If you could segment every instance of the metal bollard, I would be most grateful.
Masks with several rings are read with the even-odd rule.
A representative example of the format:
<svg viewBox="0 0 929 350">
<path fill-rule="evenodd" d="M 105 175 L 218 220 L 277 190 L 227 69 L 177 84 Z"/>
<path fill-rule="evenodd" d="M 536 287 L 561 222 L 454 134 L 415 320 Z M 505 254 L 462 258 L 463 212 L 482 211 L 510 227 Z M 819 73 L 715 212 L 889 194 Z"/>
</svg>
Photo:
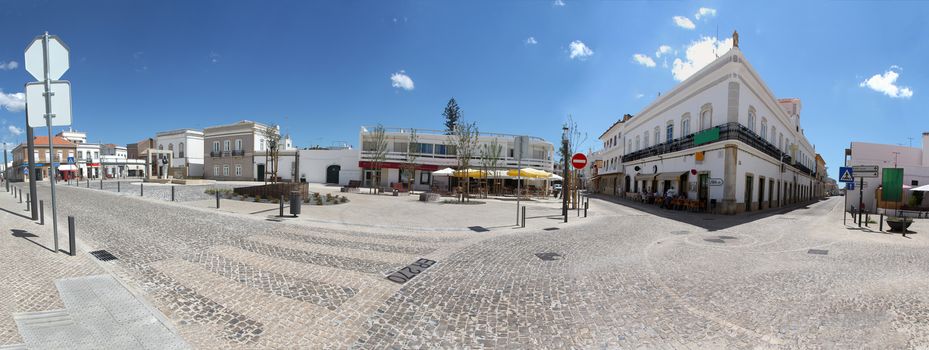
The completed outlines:
<svg viewBox="0 0 929 350">
<path fill-rule="evenodd" d="M 866 211 L 865 220 L 865 226 L 868 227 L 869 227 L 870 220 L 869 215 L 871 213 L 867 212 Z"/>
<path fill-rule="evenodd" d="M 285 199 L 284 195 L 281 195 L 279 205 L 279 217 L 283 217 L 284 215 L 284 199 Z"/>
<path fill-rule="evenodd" d="M 101 177 L 100 184 L 100 189 L 103 190 L 103 180 Z"/>
<path fill-rule="evenodd" d="M 121 182 L 117 182 L 117 190 L 118 194 L 120 192 Z"/>
<path fill-rule="evenodd" d="M 885 214 L 881 213 L 880 215 L 879 230 L 879 231 L 883 232 L 883 221 L 884 223 L 883 215 Z"/>
<path fill-rule="evenodd" d="M 44 225 L 44 200 L 40 200 L 39 210 L 40 224 L 40 225 Z"/>
<path fill-rule="evenodd" d="M 589 198 L 588 196 L 585 200 L 584 205 L 584 216 L 586 219 L 587 215 L 589 206 Z"/>
<path fill-rule="evenodd" d="M 220 196 L 218 190 L 216 193 L 215 191 L 216 208 L 219 209 L 220 207 Z"/>
<path fill-rule="evenodd" d="M 22 195 L 21 190 L 18 191 L 19 203 L 23 203 Z"/>
<path fill-rule="evenodd" d="M 172 185 L 171 188 L 171 200 L 172 202 L 175 201 L 175 186 Z"/>
<path fill-rule="evenodd" d="M 75 220 L 74 216 L 68 216 L 68 220 L 69 242 L 69 255 L 74 256 L 76 255 L 76 251 L 75 230 L 76 232 L 75 224 Z"/>
<path fill-rule="evenodd" d="M 89 179 L 87 179 L 86 184 L 86 188 L 89 188 L 89 181 L 90 183 Z"/>
<path fill-rule="evenodd" d="M 30 201 L 31 197 L 29 193 L 27 193 L 26 198 L 26 210 L 29 211 L 31 207 L 30 205 Z"/>
<path fill-rule="evenodd" d="M 144 196 L 144 183 L 140 183 L 140 196 Z"/>
<path fill-rule="evenodd" d="M 521 223 L 521 227 L 524 228 L 526 227 L 526 205 L 522 206 L 522 214 Z"/>
</svg>

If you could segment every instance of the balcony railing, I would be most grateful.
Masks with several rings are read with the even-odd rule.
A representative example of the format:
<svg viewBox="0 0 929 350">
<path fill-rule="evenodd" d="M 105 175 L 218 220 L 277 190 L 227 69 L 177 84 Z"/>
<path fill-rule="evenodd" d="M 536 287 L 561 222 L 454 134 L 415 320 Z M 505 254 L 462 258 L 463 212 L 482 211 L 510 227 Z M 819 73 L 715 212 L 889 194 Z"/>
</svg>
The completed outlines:
<svg viewBox="0 0 929 350">
<path fill-rule="evenodd" d="M 231 150 L 231 155 L 234 156 L 244 156 L 245 152 L 244 150 L 233 150 L 232 152 Z"/>
<path fill-rule="evenodd" d="M 690 149 L 701 145 L 714 143 L 727 140 L 734 140 L 739 141 L 764 153 L 776 159 L 781 159 L 784 164 L 791 166 L 804 173 L 808 174 L 812 174 L 811 169 L 800 163 L 791 164 L 792 158 L 787 153 L 782 151 L 772 144 L 742 125 L 734 122 L 724 124 L 717 127 L 719 130 L 719 137 L 714 140 L 694 145 L 694 139 L 696 134 L 692 134 L 670 141 L 627 154 L 622 157 L 623 162 L 629 162 L 658 155 Z"/>
<path fill-rule="evenodd" d="M 210 157 L 220 157 L 222 156 L 222 152 L 218 151 L 211 151 L 210 153 Z"/>
</svg>

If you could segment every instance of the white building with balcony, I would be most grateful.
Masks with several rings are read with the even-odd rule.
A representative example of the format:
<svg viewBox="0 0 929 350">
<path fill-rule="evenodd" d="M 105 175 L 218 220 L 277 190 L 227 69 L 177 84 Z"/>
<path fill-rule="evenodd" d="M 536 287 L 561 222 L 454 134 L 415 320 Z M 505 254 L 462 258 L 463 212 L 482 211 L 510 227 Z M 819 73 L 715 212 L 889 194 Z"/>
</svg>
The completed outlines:
<svg viewBox="0 0 929 350">
<path fill-rule="evenodd" d="M 876 189 L 882 184 L 883 168 L 903 168 L 903 185 L 913 188 L 929 184 L 929 132 L 923 132 L 922 137 L 922 148 L 861 142 L 852 142 L 847 152 L 848 158 L 848 167 L 859 166 L 879 166 L 878 178 L 864 178 L 865 186 L 861 187 L 860 178 L 855 178 L 855 188 L 846 192 L 847 199 L 845 207 L 849 210 L 860 207 L 872 213 L 877 212 Z M 910 191 L 904 191 L 904 203 L 909 204 Z M 929 203 L 929 198 L 924 198 L 922 203 Z"/>
<path fill-rule="evenodd" d="M 672 189 L 703 208 L 723 213 L 736 213 L 804 201 L 813 198 L 816 165 L 814 148 L 806 138 L 800 124 L 801 104 L 799 98 L 777 99 L 739 49 L 737 36 L 734 47 L 648 105 L 634 117 L 626 115 L 601 134 L 603 169 L 598 169 L 598 181 L 594 181 L 601 191 L 637 197 L 641 194 L 663 194 Z"/>
<path fill-rule="evenodd" d="M 158 150 L 168 150 L 172 151 L 172 158 L 171 163 L 173 168 L 169 171 L 171 175 L 176 177 L 195 178 L 202 177 L 204 170 L 204 132 L 191 129 L 176 129 L 178 130 L 164 131 L 156 134 L 155 144 Z"/>
<path fill-rule="evenodd" d="M 417 137 L 414 179 L 414 190 L 429 190 L 432 183 L 432 172 L 446 168 L 456 168 L 458 164 L 456 150 L 450 135 L 438 130 L 415 129 Z M 387 149 L 386 158 L 380 165 L 381 175 L 381 186 L 388 186 L 396 182 L 407 183 L 408 180 L 400 169 L 406 161 L 408 146 L 412 129 L 386 128 Z M 517 135 L 487 133 L 481 132 L 470 162 L 469 168 L 478 169 L 481 165 L 479 149 L 494 142 L 501 146 L 501 155 L 498 159 L 497 170 L 517 169 L 520 165 L 515 156 L 514 146 Z M 554 148 L 553 144 L 539 137 L 530 137 L 529 154 L 522 159 L 521 166 L 552 172 Z M 372 185 L 377 171 L 374 167 L 375 146 L 371 139 L 372 127 L 361 127 L 359 138 L 362 147 L 358 163 L 364 187 Z"/>
<path fill-rule="evenodd" d="M 77 169 L 77 176 L 84 178 L 97 178 L 101 175 L 100 164 L 100 144 L 87 143 L 87 136 L 86 132 L 75 131 L 70 128 L 67 130 L 63 130 L 56 135 L 71 142 L 76 145 L 75 163 L 74 165 Z"/>
</svg>

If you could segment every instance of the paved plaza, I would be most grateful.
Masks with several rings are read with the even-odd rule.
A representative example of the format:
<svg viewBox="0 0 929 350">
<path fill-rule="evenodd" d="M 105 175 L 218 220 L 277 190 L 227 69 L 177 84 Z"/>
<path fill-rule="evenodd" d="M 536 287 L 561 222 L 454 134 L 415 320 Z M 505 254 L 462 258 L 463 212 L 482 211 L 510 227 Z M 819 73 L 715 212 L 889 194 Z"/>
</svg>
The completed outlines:
<svg viewBox="0 0 929 350">
<path fill-rule="evenodd" d="M 789 209 L 731 216 L 673 212 L 622 201 L 592 198 L 587 219 L 572 211 L 567 224 L 562 223 L 557 199 L 531 201 L 526 229 L 515 226 L 515 202 L 485 198 L 475 205 L 421 203 L 408 196 L 399 197 L 349 194 L 350 202 L 331 207 L 304 206 L 301 218 L 275 218 L 277 205 L 224 201 L 220 210 L 210 206 L 201 186 L 177 187 L 178 202 L 166 201 L 165 187 L 145 186 L 146 196 L 114 191 L 115 182 L 105 182 L 105 188 L 58 186 L 60 234 L 66 235 L 65 216 L 75 215 L 82 251 L 75 257 L 52 253 L 39 245 L 48 246 L 50 229 L 18 216 L 25 207 L 3 193 L 0 221 L 10 233 L 2 237 L 5 285 L 0 300 L 0 346 L 23 343 L 12 314 L 64 308 L 54 281 L 81 276 L 111 275 L 165 322 L 165 327 L 195 348 L 477 348 L 926 348 L 929 341 L 929 221 L 916 221 L 907 237 L 842 223 L 841 196 Z M 87 252 L 106 249 L 116 260 L 98 261 Z M 40 197 L 48 203 L 48 184 L 39 184 Z M 406 270 L 403 284 L 386 277 Z M 9 230 L 31 226 L 30 237 Z"/>
</svg>

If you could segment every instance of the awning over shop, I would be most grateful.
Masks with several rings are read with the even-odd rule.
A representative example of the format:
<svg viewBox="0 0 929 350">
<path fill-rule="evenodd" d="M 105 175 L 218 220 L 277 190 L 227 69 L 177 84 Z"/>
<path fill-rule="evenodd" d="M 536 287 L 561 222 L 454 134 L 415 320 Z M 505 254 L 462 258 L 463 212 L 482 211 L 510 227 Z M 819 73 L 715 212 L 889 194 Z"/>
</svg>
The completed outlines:
<svg viewBox="0 0 929 350">
<path fill-rule="evenodd" d="M 514 169 L 506 171 L 508 176 L 513 177 L 519 176 L 523 178 L 529 178 L 546 179 L 550 178 L 553 174 L 545 171 L 532 168 L 522 168 L 518 170 Z"/>
<path fill-rule="evenodd" d="M 58 168 L 59 171 L 76 171 L 77 169 L 78 168 L 74 165 L 68 164 L 63 164 L 65 165 L 60 165 Z"/>
<path fill-rule="evenodd" d="M 656 179 L 660 181 L 669 180 L 679 180 L 683 175 L 687 173 L 688 172 L 664 172 L 666 173 L 661 173 L 657 174 Z"/>
<path fill-rule="evenodd" d="M 646 180 L 652 180 L 657 175 L 655 174 L 637 174 L 635 177 L 636 182 L 637 181 Z"/>
<path fill-rule="evenodd" d="M 432 175 L 437 176 L 448 176 L 452 175 L 455 171 L 451 168 L 445 168 L 440 170 L 432 172 Z"/>
</svg>

